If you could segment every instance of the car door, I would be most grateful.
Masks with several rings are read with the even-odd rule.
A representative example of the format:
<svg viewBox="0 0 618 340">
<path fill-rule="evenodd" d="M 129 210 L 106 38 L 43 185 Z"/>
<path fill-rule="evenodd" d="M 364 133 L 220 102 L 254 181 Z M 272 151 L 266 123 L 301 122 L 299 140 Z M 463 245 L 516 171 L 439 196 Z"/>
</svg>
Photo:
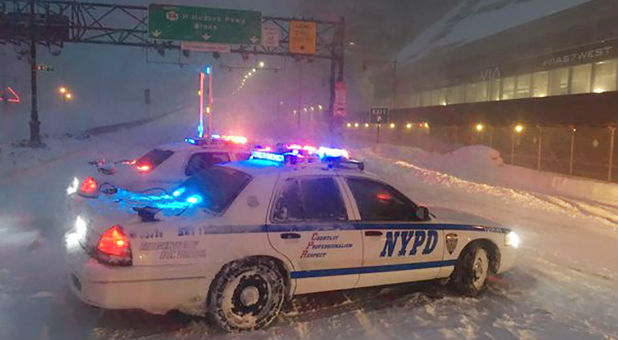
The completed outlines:
<svg viewBox="0 0 618 340">
<path fill-rule="evenodd" d="M 300 294 L 313 292 L 351 288 L 357 283 L 362 262 L 362 240 L 360 231 L 355 229 L 348 217 L 349 203 L 342 194 L 341 185 L 336 176 L 296 176 L 282 177 L 277 185 L 269 218 L 268 233 L 271 244 L 276 250 L 288 258 L 295 265 L 290 277 L 297 280 L 295 293 Z"/>
<path fill-rule="evenodd" d="M 418 220 L 416 216 L 416 206 L 411 200 L 388 184 L 372 179 L 360 177 L 346 177 L 345 182 L 358 212 L 356 226 L 362 233 L 364 249 L 363 254 L 363 268 L 358 282 L 358 287 L 403 282 L 432 279 L 437 277 L 442 263 L 444 245 L 442 231 L 437 225 Z"/>
</svg>

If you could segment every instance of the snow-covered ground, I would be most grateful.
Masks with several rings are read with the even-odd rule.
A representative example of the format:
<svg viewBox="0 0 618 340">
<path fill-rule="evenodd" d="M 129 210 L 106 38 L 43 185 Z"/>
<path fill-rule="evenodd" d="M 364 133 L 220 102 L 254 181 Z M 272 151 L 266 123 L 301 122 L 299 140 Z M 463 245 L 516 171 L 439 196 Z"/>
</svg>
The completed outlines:
<svg viewBox="0 0 618 340">
<path fill-rule="evenodd" d="M 64 280 L 61 235 L 64 229 L 64 189 L 72 176 L 86 167 L 86 161 L 104 156 L 109 158 L 140 154 L 156 144 L 177 140 L 192 132 L 192 113 L 178 113 L 139 127 L 79 140 L 67 137 L 47 139 L 48 149 L 33 150 L 1 145 L 0 157 L 0 338 L 22 339 L 39 338 L 172 338 L 187 339 L 204 338 L 317 339 L 321 338 L 360 339 L 366 338 L 445 339 L 618 339 L 618 185 L 537 172 L 503 164 L 495 151 L 481 147 L 468 147 L 447 155 L 437 155 L 410 148 L 382 146 L 379 150 L 361 146 L 352 149 L 355 156 L 366 161 L 368 170 L 380 174 L 415 200 L 431 207 L 438 206 L 474 213 L 518 231 L 522 238 L 521 259 L 513 271 L 491 280 L 487 293 L 478 298 L 463 298 L 434 283 L 411 284 L 319 294 L 298 297 L 280 319 L 268 329 L 244 334 L 222 334 L 207 321 L 174 312 L 161 317 L 138 311 L 106 311 L 87 306 L 72 296 Z"/>
</svg>

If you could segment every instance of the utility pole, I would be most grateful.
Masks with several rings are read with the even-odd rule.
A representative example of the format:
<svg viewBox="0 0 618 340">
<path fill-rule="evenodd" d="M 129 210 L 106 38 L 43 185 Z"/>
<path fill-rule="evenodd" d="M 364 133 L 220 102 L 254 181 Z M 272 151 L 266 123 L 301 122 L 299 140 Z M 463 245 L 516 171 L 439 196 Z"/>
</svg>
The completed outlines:
<svg viewBox="0 0 618 340">
<path fill-rule="evenodd" d="M 393 60 L 393 87 L 392 92 L 393 90 L 392 97 L 392 109 L 393 111 L 396 107 L 397 86 L 397 59 Z"/>
<path fill-rule="evenodd" d="M 29 123 L 30 129 L 30 147 L 38 147 L 42 146 L 40 135 L 40 123 L 38 117 L 37 87 L 37 67 L 36 44 L 35 23 L 36 23 L 35 0 L 31 0 L 30 5 L 30 58 L 31 84 L 31 118 Z"/>
<path fill-rule="evenodd" d="M 303 67 L 303 63 L 300 63 L 299 68 L 298 90 L 298 94 L 297 99 L 298 97 L 297 108 L 297 129 L 299 129 L 300 131 L 301 125 L 301 117 L 302 107 L 301 109 L 302 101 L 302 87 Z"/>
</svg>

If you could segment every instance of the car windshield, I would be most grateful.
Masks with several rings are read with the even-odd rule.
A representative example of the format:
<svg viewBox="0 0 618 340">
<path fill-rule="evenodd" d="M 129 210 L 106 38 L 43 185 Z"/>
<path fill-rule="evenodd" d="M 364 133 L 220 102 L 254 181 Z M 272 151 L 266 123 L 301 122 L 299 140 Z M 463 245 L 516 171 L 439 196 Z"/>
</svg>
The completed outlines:
<svg viewBox="0 0 618 340">
<path fill-rule="evenodd" d="M 166 150 L 160 149 L 155 148 L 147 153 L 141 157 L 136 161 L 136 165 L 140 166 L 141 165 L 146 165 L 150 166 L 150 169 L 154 169 L 170 157 L 174 152 L 170 150 Z"/>
<path fill-rule="evenodd" d="M 199 205 L 214 213 L 222 213 L 251 180 L 251 176 L 243 172 L 227 167 L 217 166 L 213 166 L 197 173 L 184 182 L 180 187 L 184 189 L 178 199 Z"/>
</svg>

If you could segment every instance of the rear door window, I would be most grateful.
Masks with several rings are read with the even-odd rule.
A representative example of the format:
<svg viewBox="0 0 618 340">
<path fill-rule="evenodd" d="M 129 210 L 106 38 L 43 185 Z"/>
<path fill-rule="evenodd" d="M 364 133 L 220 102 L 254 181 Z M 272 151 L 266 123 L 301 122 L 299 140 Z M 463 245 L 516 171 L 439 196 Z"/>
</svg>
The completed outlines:
<svg viewBox="0 0 618 340">
<path fill-rule="evenodd" d="M 346 178 L 346 181 L 353 195 L 363 221 L 416 221 L 417 218 L 415 214 L 416 206 L 413 202 L 404 195 L 389 185 L 373 180 L 362 178 Z"/>
<path fill-rule="evenodd" d="M 237 152 L 239 153 L 235 153 L 235 157 L 237 161 L 248 160 L 250 158 L 251 154 L 252 153 L 246 152 Z"/>
<path fill-rule="evenodd" d="M 186 176 L 190 176 L 205 169 L 209 168 L 215 164 L 229 162 L 230 160 L 229 156 L 227 152 L 205 152 L 201 153 L 196 153 L 191 156 L 188 162 L 185 171 Z"/>
<path fill-rule="evenodd" d="M 319 177 L 315 178 L 290 178 L 286 180 L 276 200 L 273 215 L 273 221 L 283 223 L 288 222 L 315 221 L 343 221 L 347 220 L 347 215 L 344 203 L 338 187 L 333 178 L 329 177 Z"/>
<path fill-rule="evenodd" d="M 138 159 L 135 164 L 138 166 L 149 165 L 151 170 L 155 168 L 161 164 L 170 157 L 171 157 L 174 152 L 170 150 L 157 149 L 153 149 Z"/>
</svg>

